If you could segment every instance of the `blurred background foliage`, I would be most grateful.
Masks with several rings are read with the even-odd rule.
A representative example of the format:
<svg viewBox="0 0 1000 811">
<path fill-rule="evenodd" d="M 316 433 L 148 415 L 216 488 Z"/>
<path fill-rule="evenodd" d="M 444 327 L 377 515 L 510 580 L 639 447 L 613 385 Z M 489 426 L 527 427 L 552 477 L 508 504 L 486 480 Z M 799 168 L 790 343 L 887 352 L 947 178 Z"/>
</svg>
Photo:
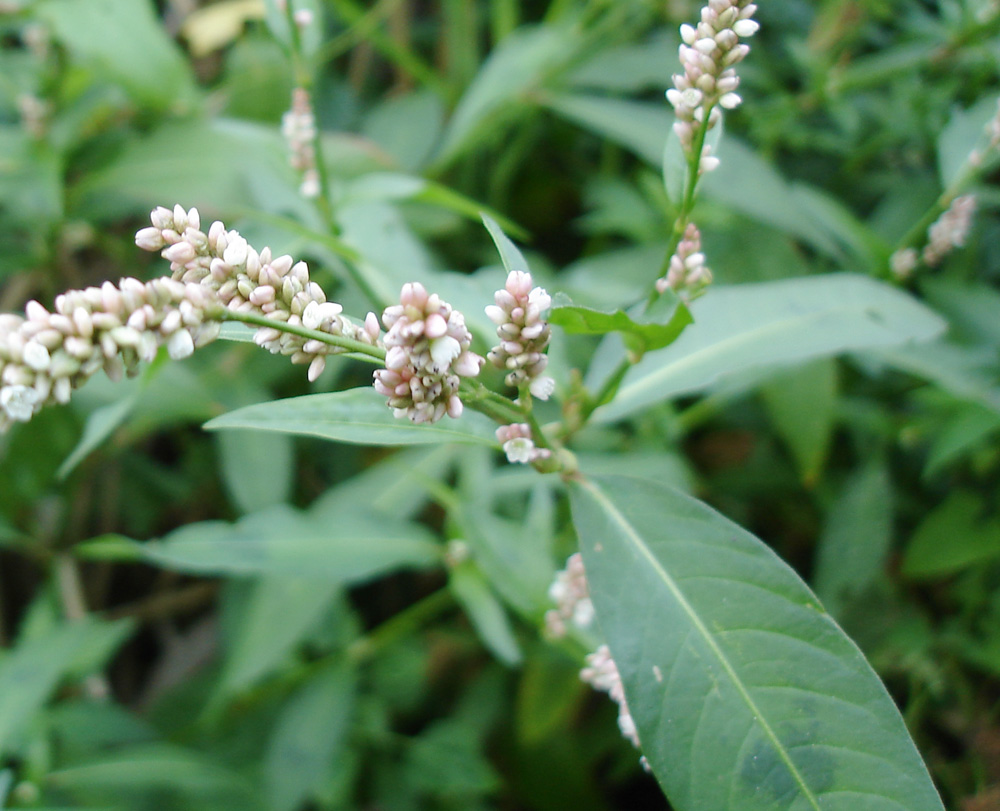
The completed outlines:
<svg viewBox="0 0 1000 811">
<path fill-rule="evenodd" d="M 431 446 L 396 452 L 262 434 L 202 433 L 200 423 L 229 409 L 279 396 L 364 384 L 368 370 L 336 363 L 310 388 L 301 370 L 245 344 L 222 343 L 118 385 L 94 379 L 68 407 L 47 410 L 0 440 L 0 806 L 102 809 L 663 809 L 664 801 L 616 730 L 614 705 L 579 682 L 580 651 L 539 638 L 548 582 L 572 548 L 557 483 L 502 464 L 490 450 Z M 132 236 L 153 206 L 181 203 L 237 228 L 254 244 L 306 258 L 331 297 L 361 316 L 371 304 L 350 282 L 344 263 L 362 264 L 385 300 L 405 281 L 420 280 L 464 311 L 485 348 L 491 329 L 481 312 L 503 275 L 477 212 L 491 209 L 527 247 L 537 281 L 582 303 L 625 305 L 646 291 L 662 260 L 672 219 L 659 168 L 671 117 L 662 95 L 676 69 L 677 24 L 696 18 L 699 3 L 682 0 L 307 0 L 315 18 L 303 39 L 334 197 L 326 213 L 299 196 L 279 127 L 295 79 L 279 12 L 259 0 L 0 0 L 0 310 L 123 275 L 160 276 L 167 268 L 134 248 Z M 931 346 L 750 371 L 699 396 L 661 404 L 624 423 L 587 428 L 577 444 L 587 469 L 647 476 L 693 491 L 766 540 L 811 583 L 889 684 L 949 806 L 972 811 L 1000 808 L 1000 453 L 998 192 L 988 176 L 974 187 L 980 209 L 968 245 L 909 286 L 950 322 L 949 333 Z M 762 27 L 741 70 L 744 107 L 727 118 L 719 171 L 707 177 L 696 217 L 719 285 L 846 270 L 886 277 L 889 255 L 959 175 L 963 161 L 998 106 L 1000 7 L 989 0 L 767 0 L 756 14 Z M 402 537 L 424 545 L 405 562 L 363 561 L 349 574 L 313 560 L 329 526 L 348 537 Z M 213 560 L 172 559 L 152 544 L 120 562 L 125 539 L 217 537 Z M 552 367 L 567 368 L 590 344 L 557 338 Z M 303 557 L 281 559 L 280 540 L 299 539 Z"/>
</svg>

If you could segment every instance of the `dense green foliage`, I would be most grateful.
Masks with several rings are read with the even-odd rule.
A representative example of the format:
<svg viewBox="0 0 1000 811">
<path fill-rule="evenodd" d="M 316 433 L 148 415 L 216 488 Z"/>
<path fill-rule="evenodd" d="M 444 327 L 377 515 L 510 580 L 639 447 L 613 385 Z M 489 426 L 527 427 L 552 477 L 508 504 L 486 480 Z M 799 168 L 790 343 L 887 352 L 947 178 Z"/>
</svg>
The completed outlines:
<svg viewBox="0 0 1000 811">
<path fill-rule="evenodd" d="M 0 808 L 227 809 L 646 809 L 712 809 L 940 807 L 917 750 L 947 807 L 984 811 L 1000 806 L 1000 503 L 1000 302 L 995 143 L 988 142 L 1000 92 L 1000 8 L 990 1 L 766 0 L 741 75 L 742 106 L 726 115 L 717 170 L 704 176 L 693 208 L 715 284 L 689 306 L 635 315 L 670 254 L 685 172 L 664 94 L 678 70 L 678 25 L 698 19 L 699 3 L 682 0 L 439 0 L 307 0 L 314 19 L 297 32 L 273 1 L 0 0 L 0 312 L 110 279 L 164 276 L 167 264 L 133 245 L 153 206 L 179 203 L 236 228 L 254 245 L 308 260 L 313 278 L 353 317 L 395 301 L 401 284 L 418 280 L 463 312 L 482 355 L 495 340 L 484 306 L 522 262 L 555 297 L 550 366 L 558 395 L 536 407 L 540 422 L 560 422 L 583 477 L 545 475 L 503 459 L 487 417 L 474 411 L 424 427 L 395 419 L 369 387 L 372 367 L 356 359 L 331 359 L 319 380 L 252 345 L 238 327 L 181 363 L 161 355 L 137 377 L 116 384 L 98 375 L 71 399 L 0 436 Z M 601 629 L 616 656 L 655 780 L 617 730 L 614 704 L 579 680 L 583 658 L 601 637 L 547 638 L 548 586 L 578 545 L 583 550 Z M 294 85 L 310 87 L 322 140 L 327 197 L 304 198 L 280 128 Z M 892 256 L 927 243 L 927 229 L 958 194 L 978 202 L 967 242 L 932 266 L 894 275 Z M 502 376 L 488 367 L 485 382 L 504 392 Z M 626 352 L 638 362 L 614 377 Z"/>
</svg>

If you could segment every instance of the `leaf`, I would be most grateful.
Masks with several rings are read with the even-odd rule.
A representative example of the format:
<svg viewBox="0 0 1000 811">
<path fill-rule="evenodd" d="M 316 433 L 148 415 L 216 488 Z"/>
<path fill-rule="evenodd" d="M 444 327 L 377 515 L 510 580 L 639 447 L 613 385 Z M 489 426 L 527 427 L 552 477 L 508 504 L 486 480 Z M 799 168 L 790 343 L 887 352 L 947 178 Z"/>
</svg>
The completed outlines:
<svg viewBox="0 0 1000 811">
<path fill-rule="evenodd" d="M 726 138 L 719 150 L 720 166 L 702 179 L 702 193 L 707 197 L 724 204 L 754 220 L 774 227 L 805 242 L 825 256 L 842 260 L 844 248 L 850 249 L 857 260 L 867 263 L 874 260 L 870 255 L 875 238 L 862 222 L 856 219 L 846 207 L 819 190 L 804 183 L 787 181 L 771 164 L 738 139 L 731 137 Z"/>
<path fill-rule="evenodd" d="M 82 437 L 70 455 L 63 461 L 56 474 L 58 478 L 63 479 L 71 473 L 81 461 L 104 442 L 119 427 L 126 421 L 133 410 L 139 398 L 139 392 L 136 391 L 123 399 L 97 409 L 88 416 Z"/>
<path fill-rule="evenodd" d="M 556 295 L 549 319 L 550 323 L 558 325 L 570 334 L 606 334 L 613 331 L 622 333 L 625 344 L 632 352 L 641 353 L 662 348 L 673 342 L 692 321 L 690 311 L 680 299 L 672 295 L 663 295 L 650 307 L 633 319 L 630 314 L 622 310 L 604 311 L 572 304 L 568 296 L 561 293 Z"/>
<path fill-rule="evenodd" d="M 286 207 L 292 210 L 297 203 L 294 183 L 280 135 L 274 128 L 243 121 L 216 119 L 209 121 L 190 119 L 164 124 L 146 137 L 129 141 L 110 164 L 92 173 L 70 190 L 70 209 L 91 221 L 97 216 L 99 222 L 131 215 L 147 216 L 152 207 L 165 200 L 183 201 L 184 206 L 196 205 L 207 219 L 207 212 L 242 210 L 259 198 L 264 208 Z M 178 161 L 177 155 L 184 155 L 184 161 Z"/>
<path fill-rule="evenodd" d="M 675 52 L 680 41 L 675 31 L 662 30 L 653 35 L 648 41 L 637 44 L 627 44 L 603 50 L 574 70 L 567 78 L 569 83 L 580 88 L 593 88 L 620 93 L 633 93 L 649 89 L 658 89 L 662 95 L 663 89 L 671 85 L 673 70 L 669 60 L 664 59 L 664 54 Z"/>
<path fill-rule="evenodd" d="M 399 165 L 406 170 L 417 171 L 424 165 L 439 138 L 443 127 L 444 109 L 441 99 L 433 92 L 425 90 L 390 97 L 380 101 L 368 114 L 362 124 L 362 132 L 398 161 Z"/>
<path fill-rule="evenodd" d="M 190 751 L 173 745 L 154 743 L 129 747 L 111 754 L 101 754 L 88 761 L 52 771 L 46 775 L 45 782 L 62 794 L 94 796 L 120 807 L 142 808 L 155 807 L 158 799 L 179 795 L 191 811 L 235 811 L 239 809 L 254 811 L 262 808 L 248 779 L 226 769 L 209 759 L 205 752 Z"/>
<path fill-rule="evenodd" d="M 509 273 L 517 271 L 526 273 L 530 272 L 528 263 L 519 249 L 506 235 L 499 224 L 491 217 L 485 213 L 481 215 L 483 224 L 487 229 L 497 248 L 505 269 Z"/>
<path fill-rule="evenodd" d="M 308 395 L 248 406 L 215 418 L 204 425 L 205 430 L 249 429 L 309 436 L 361 445 L 413 445 L 449 442 L 484 445 L 493 447 L 497 444 L 492 423 L 485 417 L 467 409 L 459 420 L 447 419 L 431 425 L 416 425 L 404 419 L 396 418 L 385 403 L 385 398 L 370 388 L 366 387 L 332 393 Z"/>
<path fill-rule="evenodd" d="M 932 382 L 955 396 L 1000 412 L 1000 389 L 997 385 L 995 369 L 995 353 L 984 346 L 963 346 L 945 339 L 939 339 L 918 346 L 904 345 L 882 349 L 871 353 L 869 358 Z"/>
<path fill-rule="evenodd" d="M 897 809 L 939 811 L 944 807 L 888 693 L 853 642 L 845 636 L 798 577 L 766 545 L 701 502 L 653 482 L 611 477 L 571 483 L 571 507 L 597 615 L 624 684 L 627 701 L 650 765 L 672 805 L 680 811 L 788 811 L 802 809 Z"/>
<path fill-rule="evenodd" d="M 109 653 L 110 643 L 120 644 L 122 624 L 101 623 L 90 619 L 80 622 L 59 625 L 43 634 L 21 641 L 0 660 L 0 738 L 0 755 L 9 752 L 15 737 L 45 703 L 62 678 L 75 672 L 91 672 L 89 666 L 93 660 L 83 661 L 82 657 L 90 645 L 96 644 Z"/>
<path fill-rule="evenodd" d="M 443 162 L 452 160 L 481 140 L 481 135 L 489 126 L 496 130 L 510 109 L 537 87 L 543 84 L 547 77 L 563 68 L 581 45 L 579 33 L 573 28 L 548 25 L 521 29 L 508 36 L 495 48 L 463 95 L 447 128 L 437 160 Z"/>
<path fill-rule="evenodd" d="M 823 358 L 780 374 L 770 379 L 761 389 L 763 400 L 778 433 L 791 452 L 803 481 L 809 486 L 815 483 L 820 474 L 829 449 L 835 422 L 835 410 L 837 402 L 837 366 L 833 359 Z"/>
<path fill-rule="evenodd" d="M 119 82 L 139 101 L 159 110 L 178 104 L 190 104 L 195 96 L 193 76 L 177 45 L 172 41 L 153 11 L 153 4 L 147 0 L 88 0 L 85 4 L 74 0 L 44 0 L 35 4 L 33 9 L 50 27 L 55 38 L 79 59 L 91 62 L 115 81 Z"/>
<path fill-rule="evenodd" d="M 854 350 L 893 346 L 931 338 L 944 328 L 944 321 L 906 293 L 866 277 L 850 274 L 830 275 L 713 289 L 690 306 L 694 324 L 666 349 L 645 356 L 625 377 L 615 401 L 595 411 L 594 419 L 606 422 L 622 418 L 652 404 L 677 395 L 699 391 L 719 379 L 755 367 L 793 363 Z M 588 385 L 597 390 L 594 379 L 618 363 L 610 351 L 588 376 Z"/>
<path fill-rule="evenodd" d="M 667 136 L 671 134 L 674 117 L 665 103 L 641 102 L 602 96 L 590 96 L 574 94 L 543 95 L 542 102 L 549 108 L 576 123 L 599 134 L 612 141 L 628 148 L 656 169 L 661 168 Z"/>
<path fill-rule="evenodd" d="M 961 459 L 980 447 L 992 435 L 1000 429 L 1000 415 L 996 410 L 990 409 L 975 403 L 959 403 L 954 411 L 934 434 L 928 451 L 923 476 L 932 479 L 948 465 Z"/>
<path fill-rule="evenodd" d="M 939 175 L 942 189 L 950 189 L 960 178 L 963 171 L 967 166 L 970 153 L 977 148 L 981 150 L 987 147 L 988 137 L 985 129 L 990 120 L 997 115 L 998 109 L 996 94 L 989 94 L 966 110 L 956 110 L 938 138 L 937 153 Z"/>
<path fill-rule="evenodd" d="M 893 505 L 891 484 L 885 464 L 879 459 L 874 459 L 847 479 L 828 514 L 819 544 L 814 578 L 815 591 L 829 612 L 836 617 L 842 617 L 845 608 L 860 597 L 883 573 L 892 538 Z"/>
<path fill-rule="evenodd" d="M 284 503 L 291 495 L 295 473 L 295 457 L 292 437 L 282 434 L 263 434 L 246 431 L 223 431 L 215 436 L 223 484 L 234 505 L 245 515 L 269 506 Z"/>
<path fill-rule="evenodd" d="M 951 493 L 946 500 L 931 511 L 916 529 L 907 546 L 901 568 L 902 574 L 914 579 L 944 577 L 981 562 L 993 560 L 1000 557 L 1000 518 L 983 518 L 983 504 L 978 496 L 968 491 L 956 490 Z"/>
<path fill-rule="evenodd" d="M 263 774 L 270 811 L 293 811 L 321 790 L 335 764 L 346 750 L 357 690 L 356 675 L 350 665 L 341 660 L 321 670 L 295 693 L 283 709 L 267 748 L 263 763 Z"/>
<path fill-rule="evenodd" d="M 356 513 L 341 513 L 336 524 L 321 523 L 289 507 L 273 508 L 247 517 L 234 524 L 219 521 L 190 524 L 171 533 L 161 540 L 139 543 L 122 539 L 101 539 L 78 545 L 74 550 L 83 558 L 142 561 L 173 570 L 205 575 L 238 576 L 269 574 L 343 584 L 359 583 L 401 568 L 432 566 L 440 560 L 440 552 L 429 531 L 418 525 L 368 514 L 360 504 Z"/>
<path fill-rule="evenodd" d="M 449 587 L 465 611 L 483 643 L 503 663 L 513 666 L 521 662 L 522 654 L 505 610 L 493 592 L 487 580 L 474 564 L 467 562 L 454 566 L 450 571 Z"/>
<path fill-rule="evenodd" d="M 314 580 L 271 576 L 261 578 L 252 584 L 248 597 L 237 619 L 239 624 L 232 636 L 219 680 L 216 700 L 224 700 L 239 693 L 279 667 L 329 608 L 341 588 L 336 584 L 318 583 Z"/>
</svg>

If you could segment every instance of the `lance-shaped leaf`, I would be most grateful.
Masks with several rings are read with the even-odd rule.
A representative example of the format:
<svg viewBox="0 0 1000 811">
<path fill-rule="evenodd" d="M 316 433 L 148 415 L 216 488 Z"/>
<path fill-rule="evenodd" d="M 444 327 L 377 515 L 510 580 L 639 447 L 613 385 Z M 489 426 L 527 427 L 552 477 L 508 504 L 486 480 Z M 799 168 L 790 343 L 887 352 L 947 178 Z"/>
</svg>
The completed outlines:
<svg viewBox="0 0 1000 811">
<path fill-rule="evenodd" d="M 647 355 L 627 373 L 613 402 L 595 411 L 594 420 L 607 422 L 618 419 L 666 398 L 698 391 L 729 375 L 863 349 L 882 349 L 930 339 L 944 330 L 945 322 L 928 308 L 901 290 L 857 274 L 831 274 L 819 276 L 714 289 L 690 305 L 695 323 L 667 348 Z M 606 343 L 601 345 L 587 380 L 588 388 L 600 389 L 601 378 L 617 366 L 622 350 Z"/>
<path fill-rule="evenodd" d="M 643 352 L 662 348 L 673 342 L 693 320 L 688 309 L 674 294 L 664 294 L 640 314 L 631 314 L 619 309 L 607 311 L 572 304 L 568 296 L 560 293 L 555 296 L 549 321 L 562 327 L 567 333 L 584 334 L 606 334 L 610 332 L 620 332 L 628 349 L 641 355 Z"/>
<path fill-rule="evenodd" d="M 440 547 L 433 542 L 431 533 L 420 525 L 370 513 L 363 504 L 354 512 L 345 511 L 338 516 L 336 524 L 318 521 L 307 514 L 282 505 L 250 515 L 233 524 L 220 521 L 210 521 L 187 525 L 156 541 L 140 543 L 118 536 L 110 536 L 79 545 L 73 551 L 85 558 L 147 562 L 167 569 L 204 575 L 239 576 L 268 574 L 351 585 L 406 567 L 428 567 L 440 562 Z"/>
<path fill-rule="evenodd" d="M 576 481 L 571 488 L 572 509 L 596 612 L 625 686 L 625 694 L 651 768 L 677 811 L 903 811 L 941 811 L 943 806 L 891 698 L 854 643 L 839 628 L 800 579 L 766 545 L 701 502 L 657 483 L 621 477 Z"/>
<path fill-rule="evenodd" d="M 308 395 L 257 404 L 232 411 L 208 422 L 204 427 L 208 430 L 243 429 L 259 430 L 318 437 L 348 443 L 370 445 L 401 445 L 438 444 L 452 442 L 493 446 L 497 444 L 493 425 L 486 417 L 467 409 L 460 419 L 446 419 L 432 425 L 416 425 L 405 419 L 396 418 L 383 397 L 372 389 L 366 387 L 332 393 Z"/>
</svg>

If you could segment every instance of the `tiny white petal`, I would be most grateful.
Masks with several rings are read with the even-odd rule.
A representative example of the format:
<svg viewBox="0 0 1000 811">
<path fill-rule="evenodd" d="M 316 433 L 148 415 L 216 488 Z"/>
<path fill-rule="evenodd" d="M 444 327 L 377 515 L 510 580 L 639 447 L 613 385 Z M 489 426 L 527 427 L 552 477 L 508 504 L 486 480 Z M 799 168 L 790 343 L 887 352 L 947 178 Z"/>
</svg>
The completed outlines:
<svg viewBox="0 0 1000 811">
<path fill-rule="evenodd" d="M 431 356 L 437 366 L 445 369 L 461 352 L 461 347 L 458 341 L 449 335 L 445 335 L 430 341 L 430 350 Z"/>
<path fill-rule="evenodd" d="M 223 260 L 228 264 L 234 266 L 238 266 L 245 263 L 248 255 L 249 247 L 247 241 L 239 235 L 238 231 L 230 231 L 227 235 L 227 245 L 223 254 Z"/>
<path fill-rule="evenodd" d="M 171 358 L 176 360 L 185 358 L 191 355 L 194 350 L 194 343 L 190 333 L 186 330 L 179 330 L 170 336 L 167 343 L 168 352 Z"/>
<path fill-rule="evenodd" d="M 44 371 L 49 367 L 51 360 L 49 353 L 46 347 L 36 341 L 33 340 L 26 343 L 23 350 L 23 359 L 24 363 L 34 370 L 39 372 Z"/>
<path fill-rule="evenodd" d="M 541 400 L 546 400 L 551 396 L 555 389 L 555 380 L 548 376 L 540 376 L 531 381 L 529 385 L 529 390 L 533 396 Z"/>
</svg>

